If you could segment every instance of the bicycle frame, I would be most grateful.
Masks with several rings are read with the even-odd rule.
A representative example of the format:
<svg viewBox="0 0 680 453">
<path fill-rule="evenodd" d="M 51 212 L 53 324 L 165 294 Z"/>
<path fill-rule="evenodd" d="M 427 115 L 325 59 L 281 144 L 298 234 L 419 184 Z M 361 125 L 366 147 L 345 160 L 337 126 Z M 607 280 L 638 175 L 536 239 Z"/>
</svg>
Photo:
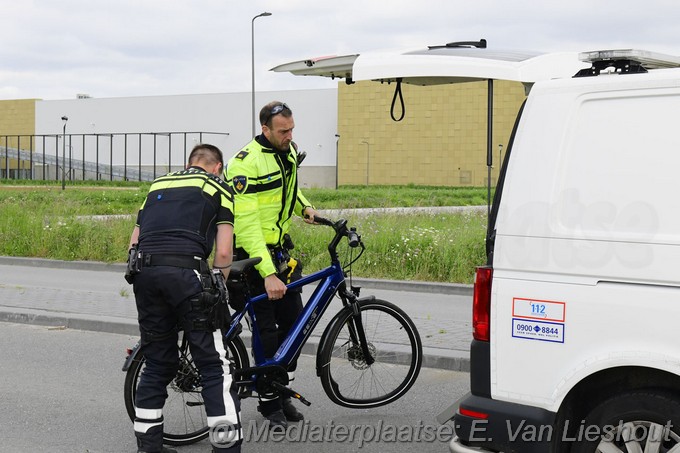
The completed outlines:
<svg viewBox="0 0 680 453">
<path fill-rule="evenodd" d="M 229 338 L 237 332 L 238 327 L 246 312 L 250 315 L 254 326 L 252 330 L 253 342 L 253 349 L 256 366 L 280 365 L 285 367 L 297 357 L 302 347 L 306 342 L 332 300 L 335 293 L 345 285 L 345 278 L 343 270 L 338 261 L 333 261 L 329 267 L 313 273 L 287 285 L 288 290 L 300 288 L 316 281 L 320 282 L 299 315 L 284 341 L 271 359 L 265 359 L 253 304 L 267 300 L 266 293 L 247 299 L 245 308 L 235 315 L 225 336 Z"/>
</svg>

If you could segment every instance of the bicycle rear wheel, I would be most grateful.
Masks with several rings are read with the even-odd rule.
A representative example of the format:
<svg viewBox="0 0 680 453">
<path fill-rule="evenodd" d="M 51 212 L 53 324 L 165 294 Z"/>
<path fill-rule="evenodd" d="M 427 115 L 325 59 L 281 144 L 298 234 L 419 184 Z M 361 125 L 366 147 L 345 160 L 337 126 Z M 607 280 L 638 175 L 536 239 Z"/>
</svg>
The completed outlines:
<svg viewBox="0 0 680 453">
<path fill-rule="evenodd" d="M 319 356 L 319 362 L 321 369 L 321 380 L 324 390 L 332 401 L 344 407 L 357 408 L 377 407 L 393 402 L 405 394 L 414 383 L 419 373 L 422 362 L 422 344 L 417 329 L 408 315 L 395 305 L 387 301 L 366 299 L 357 302 L 369 351 L 375 361 L 369 365 L 366 360 L 356 332 L 356 324 L 354 320 L 352 310 L 348 307 L 339 312 L 331 322 Z"/>
<path fill-rule="evenodd" d="M 180 358 L 180 366 L 176 376 L 167 388 L 168 397 L 163 409 L 164 427 L 163 439 L 165 444 L 172 445 L 185 445 L 197 442 L 208 437 L 207 417 L 201 392 L 200 376 L 191 356 L 187 341 L 182 343 L 182 332 L 180 332 L 180 339 L 178 343 L 178 351 Z M 124 395 L 126 408 L 131 421 L 135 420 L 135 408 L 134 404 L 137 386 L 145 364 L 145 357 L 140 354 L 127 371 L 124 386 Z M 240 336 L 225 345 L 234 370 L 249 366 L 249 357 L 245 346 Z"/>
</svg>

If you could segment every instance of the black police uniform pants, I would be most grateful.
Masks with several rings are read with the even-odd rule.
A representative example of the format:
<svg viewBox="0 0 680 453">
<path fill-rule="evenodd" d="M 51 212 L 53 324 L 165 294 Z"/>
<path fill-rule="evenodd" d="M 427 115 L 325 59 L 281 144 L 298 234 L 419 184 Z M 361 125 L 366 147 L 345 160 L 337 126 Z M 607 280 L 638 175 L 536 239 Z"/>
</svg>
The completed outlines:
<svg viewBox="0 0 680 453">
<path fill-rule="evenodd" d="M 301 290 L 294 291 L 288 290 L 281 300 L 264 300 L 253 305 L 259 330 L 265 358 L 272 358 L 294 324 L 303 307 L 301 296 Z M 275 411 L 281 409 L 281 398 L 271 399 L 261 395 L 260 408 L 261 413 L 266 416 Z M 249 288 L 251 295 L 258 295 L 265 292 L 264 281 L 258 274 L 249 276 Z M 297 369 L 297 357 L 286 370 L 291 373 Z"/>
<path fill-rule="evenodd" d="M 162 409 L 168 395 L 166 388 L 176 375 L 179 366 L 177 325 L 181 324 L 189 340 L 191 354 L 201 376 L 202 393 L 209 427 L 214 451 L 240 452 L 242 437 L 240 418 L 240 402 L 235 388 L 233 388 L 228 359 L 220 330 L 213 332 L 190 329 L 191 320 L 200 317 L 200 313 L 193 313 L 190 299 L 202 291 L 198 274 L 194 270 L 165 266 L 145 268 L 135 276 L 134 289 L 142 338 L 142 351 L 146 360 L 146 365 L 140 378 L 136 394 L 136 416 L 134 427 L 139 449 L 148 452 L 160 452 L 162 448 L 163 420 Z M 222 434 L 222 438 L 214 437 Z"/>
</svg>

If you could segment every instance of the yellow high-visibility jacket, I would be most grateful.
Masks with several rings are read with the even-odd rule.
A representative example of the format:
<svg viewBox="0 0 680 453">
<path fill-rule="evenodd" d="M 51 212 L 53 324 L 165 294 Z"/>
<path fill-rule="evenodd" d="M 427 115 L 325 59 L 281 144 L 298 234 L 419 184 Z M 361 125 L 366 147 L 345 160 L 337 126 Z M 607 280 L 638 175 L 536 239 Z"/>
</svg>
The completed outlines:
<svg viewBox="0 0 680 453">
<path fill-rule="evenodd" d="M 263 146 L 258 140 L 267 139 L 260 135 L 245 146 L 242 150 L 229 160 L 225 173 L 225 180 L 229 182 L 234 192 L 234 221 L 235 247 L 244 249 L 250 257 L 261 257 L 262 261 L 256 267 L 262 278 L 277 272 L 268 250 L 267 246 L 280 247 L 284 236 L 288 231 L 293 213 L 303 217 L 304 209 L 311 206 L 298 188 L 297 175 L 297 153 L 291 145 L 288 154 Z"/>
</svg>

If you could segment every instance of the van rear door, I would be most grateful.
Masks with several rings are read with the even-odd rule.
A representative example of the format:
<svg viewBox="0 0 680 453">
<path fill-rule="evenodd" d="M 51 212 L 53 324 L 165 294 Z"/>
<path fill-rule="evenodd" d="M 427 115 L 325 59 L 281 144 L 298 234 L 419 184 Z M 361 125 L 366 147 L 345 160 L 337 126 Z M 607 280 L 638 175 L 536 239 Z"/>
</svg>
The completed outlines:
<svg viewBox="0 0 680 453">
<path fill-rule="evenodd" d="M 280 65 L 270 69 L 275 72 L 287 72 L 297 75 L 344 78 L 349 81 L 372 80 L 385 82 L 399 79 L 403 82 L 421 86 L 475 81 L 494 80 L 514 81 L 529 84 L 542 80 L 574 76 L 579 70 L 590 66 L 579 61 L 577 52 L 567 52 L 542 54 L 535 52 L 524 52 L 505 50 L 494 50 L 469 46 L 462 46 L 458 43 L 451 43 L 446 45 L 402 51 L 387 51 L 304 59 Z"/>
<path fill-rule="evenodd" d="M 566 52 L 542 54 L 535 52 L 487 49 L 485 39 L 478 42 L 460 42 L 418 49 L 375 52 L 304 59 L 280 65 L 270 70 L 277 72 L 288 72 L 295 75 L 316 76 L 344 79 L 349 85 L 355 81 L 368 80 L 383 82 L 397 82 L 397 90 L 400 83 L 405 83 L 422 86 L 458 83 L 488 81 L 488 112 L 487 116 L 488 138 L 486 149 L 487 163 L 490 169 L 492 164 L 493 88 L 493 80 L 522 82 L 528 92 L 534 82 L 557 78 L 573 77 L 580 70 L 589 67 L 588 63 L 580 61 L 576 52 Z M 489 205 L 489 218 L 486 242 L 488 264 L 492 260 L 494 232 L 494 216 L 498 208 L 497 202 L 502 191 L 503 170 L 496 189 L 493 211 Z M 489 204 L 492 190 L 489 186 Z M 510 151 L 510 146 L 506 155 L 506 162 Z"/>
</svg>

